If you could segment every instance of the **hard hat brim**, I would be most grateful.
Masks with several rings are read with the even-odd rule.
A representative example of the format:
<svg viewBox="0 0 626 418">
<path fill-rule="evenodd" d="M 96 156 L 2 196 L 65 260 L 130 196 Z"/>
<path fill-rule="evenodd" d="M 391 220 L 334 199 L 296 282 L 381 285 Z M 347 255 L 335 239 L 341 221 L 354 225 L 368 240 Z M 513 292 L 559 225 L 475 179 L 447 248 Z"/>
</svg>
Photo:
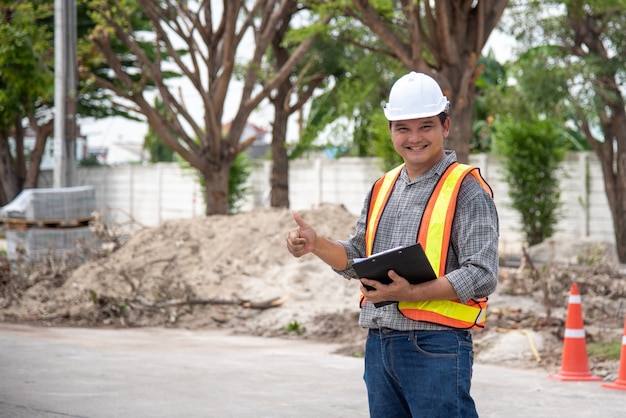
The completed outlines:
<svg viewBox="0 0 626 418">
<path fill-rule="evenodd" d="M 449 102 L 445 96 L 444 96 L 438 104 L 427 111 L 412 113 L 404 113 L 402 109 L 393 109 L 389 106 L 388 102 L 383 109 L 386 119 L 390 121 L 406 120 L 424 118 L 429 117 L 436 116 L 445 111 L 449 108 Z"/>
</svg>

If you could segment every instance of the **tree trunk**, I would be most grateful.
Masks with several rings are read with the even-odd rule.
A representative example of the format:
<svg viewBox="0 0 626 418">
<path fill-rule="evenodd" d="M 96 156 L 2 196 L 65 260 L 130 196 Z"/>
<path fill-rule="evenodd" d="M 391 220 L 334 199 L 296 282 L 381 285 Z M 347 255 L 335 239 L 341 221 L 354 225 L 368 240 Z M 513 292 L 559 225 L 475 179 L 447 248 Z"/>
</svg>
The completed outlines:
<svg viewBox="0 0 626 418">
<path fill-rule="evenodd" d="M 287 132 L 288 118 L 295 110 L 289 107 L 289 100 L 293 85 L 288 76 L 284 81 L 277 86 L 274 97 L 268 96 L 274 108 L 274 117 L 272 133 L 272 169 L 270 177 L 270 206 L 276 208 L 289 208 L 288 166 L 289 162 L 285 145 Z M 285 35 L 289 28 L 291 20 L 298 7 L 297 2 L 291 2 L 288 7 L 288 12 L 274 33 L 271 44 L 276 68 L 282 68 L 289 59 L 291 54 L 285 44 Z"/>
<path fill-rule="evenodd" d="M 626 154 L 622 153 L 621 159 L 620 157 L 614 165 L 614 157 L 620 156 L 615 154 L 611 148 L 613 147 L 613 141 L 608 140 L 604 143 L 593 146 L 602 166 L 605 191 L 612 216 L 615 234 L 616 250 L 620 263 L 626 263 Z M 614 167 L 618 168 L 614 172 Z M 622 129 L 626 129 L 625 125 Z"/>
<path fill-rule="evenodd" d="M 289 111 L 285 105 L 289 93 L 291 88 L 290 83 L 284 82 L 277 90 L 276 95 L 272 100 L 274 106 L 275 114 L 272 132 L 272 169 L 270 179 L 271 188 L 270 197 L 270 203 L 271 207 L 282 208 L 289 208 L 288 163 L 288 157 L 286 147 L 285 148 Z"/>
<path fill-rule="evenodd" d="M 205 184 L 205 196 L 206 206 L 205 215 L 208 216 L 220 214 L 227 214 L 229 207 L 228 199 L 229 185 L 228 181 L 230 169 L 232 162 L 223 161 L 217 166 L 211 166 L 204 172 Z"/>
<path fill-rule="evenodd" d="M 466 164 L 469 162 L 469 151 L 472 132 L 472 111 L 476 98 L 475 83 L 481 71 L 477 64 L 477 54 L 469 53 L 460 57 L 458 61 L 458 65 L 450 65 L 441 72 L 441 74 L 436 75 L 444 93 L 451 102 L 450 110 L 451 126 L 450 135 L 444 144 L 445 148 L 450 149 L 455 151 L 459 162 Z"/>
<path fill-rule="evenodd" d="M 616 208 L 613 214 L 614 230 L 615 228 L 616 247 L 617 253 L 620 263 L 626 263 L 626 203 L 623 196 L 621 199 L 621 204 Z"/>
<path fill-rule="evenodd" d="M 451 121 L 450 134 L 444 144 L 445 148 L 455 151 L 459 162 L 467 164 L 469 160 L 469 144 L 470 142 L 467 136 L 468 132 L 472 132 L 472 107 L 466 107 L 461 109 L 455 110 L 452 107 L 450 115 Z"/>
<path fill-rule="evenodd" d="M 289 167 L 287 151 L 285 145 L 287 125 L 287 115 L 279 115 L 277 107 L 276 117 L 273 126 L 272 151 L 272 169 L 270 179 L 271 186 L 270 201 L 271 207 L 280 208 L 289 208 L 289 183 L 288 181 Z"/>
<path fill-rule="evenodd" d="M 30 119 L 31 128 L 35 131 L 35 145 L 30 155 L 24 186 L 24 188 L 37 188 L 38 180 L 40 172 L 40 167 L 48 138 L 53 130 L 54 120 L 52 120 L 41 126 L 37 126 L 35 118 L 34 117 Z"/>
<path fill-rule="evenodd" d="M 22 125 L 20 116 L 16 116 L 14 126 L 14 135 L 13 135 L 15 147 L 15 159 L 16 175 L 18 183 L 18 193 L 23 189 L 26 177 L 26 154 L 24 146 L 24 139 L 25 133 Z"/>
<path fill-rule="evenodd" d="M 605 106 L 611 109 L 611 117 L 607 119 L 601 119 L 601 125 L 604 136 L 604 142 L 598 142 L 587 137 L 591 144 L 602 165 L 603 175 L 606 194 L 613 220 L 617 253 L 620 263 L 626 263 L 626 113 L 624 109 L 624 103 L 614 78 L 608 83 L 605 78 L 605 85 L 611 85 L 612 101 L 606 102 Z"/>
<path fill-rule="evenodd" d="M 4 206 L 15 198 L 19 192 L 19 182 L 11 154 L 8 141 L 8 136 L 6 133 L 2 133 L 0 137 L 0 186 L 2 190 L 0 193 L 0 206 Z"/>
</svg>

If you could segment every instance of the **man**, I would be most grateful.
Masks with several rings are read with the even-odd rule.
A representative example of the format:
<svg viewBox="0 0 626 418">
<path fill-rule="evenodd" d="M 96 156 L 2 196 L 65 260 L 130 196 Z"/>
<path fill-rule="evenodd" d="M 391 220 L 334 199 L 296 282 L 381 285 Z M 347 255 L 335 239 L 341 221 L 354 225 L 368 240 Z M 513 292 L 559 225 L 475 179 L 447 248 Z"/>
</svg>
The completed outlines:
<svg viewBox="0 0 626 418">
<path fill-rule="evenodd" d="M 438 278 L 414 286 L 390 269 L 388 273 L 391 283 L 385 284 L 361 277 L 361 310 L 359 325 L 369 329 L 366 345 L 364 378 L 367 388 L 371 417 L 477 417 L 476 407 L 470 393 L 473 356 L 471 329 L 484 326 L 486 297 L 496 289 L 498 273 L 498 220 L 490 189 L 474 167 L 457 164 L 455 152 L 444 150 L 443 143 L 450 131 L 449 102 L 436 81 L 426 74 L 411 72 L 395 82 L 384 110 L 394 148 L 405 163 L 378 180 L 366 198 L 354 235 L 345 241 L 335 241 L 322 237 L 294 211 L 293 217 L 298 226 L 287 234 L 287 248 L 296 258 L 311 252 L 347 278 L 357 278 L 352 266 L 354 260 L 393 248 L 421 243 Z M 391 304 L 374 305 L 388 301 L 397 301 Z"/>
</svg>

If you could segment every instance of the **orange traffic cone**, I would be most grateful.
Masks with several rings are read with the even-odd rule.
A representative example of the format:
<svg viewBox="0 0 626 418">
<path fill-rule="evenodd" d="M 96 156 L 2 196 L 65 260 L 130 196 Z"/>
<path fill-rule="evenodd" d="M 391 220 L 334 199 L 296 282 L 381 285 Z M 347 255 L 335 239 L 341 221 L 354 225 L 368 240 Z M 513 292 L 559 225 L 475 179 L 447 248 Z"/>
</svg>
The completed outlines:
<svg viewBox="0 0 626 418">
<path fill-rule="evenodd" d="M 597 381 L 602 379 L 592 375 L 588 367 L 588 361 L 586 348 L 585 333 L 582 316 L 581 297 L 576 283 L 574 283 L 571 288 L 569 299 L 562 357 L 561 369 L 558 374 L 550 374 L 549 377 L 564 381 Z"/>
<path fill-rule="evenodd" d="M 602 385 L 602 387 L 614 389 L 622 390 L 626 391 L 626 319 L 625 317 L 624 332 L 622 338 L 622 346 L 620 356 L 620 360 L 619 367 L 618 376 L 615 382 L 611 383 L 606 383 Z"/>
</svg>

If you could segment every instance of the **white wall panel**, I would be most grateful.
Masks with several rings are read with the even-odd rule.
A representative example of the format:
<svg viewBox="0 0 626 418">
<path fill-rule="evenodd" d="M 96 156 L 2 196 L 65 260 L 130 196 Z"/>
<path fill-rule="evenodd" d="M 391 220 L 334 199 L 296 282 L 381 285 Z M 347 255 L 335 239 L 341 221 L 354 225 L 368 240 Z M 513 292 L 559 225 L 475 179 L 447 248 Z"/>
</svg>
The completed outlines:
<svg viewBox="0 0 626 418">
<path fill-rule="evenodd" d="M 181 169 L 177 163 L 161 163 L 152 165 L 138 165 L 84 168 L 78 169 L 79 185 L 94 185 L 96 194 L 97 206 L 111 221 L 124 222 L 133 219 L 143 225 L 154 226 L 168 219 L 201 217 L 205 214 L 203 192 L 193 171 Z M 341 204 L 357 217 L 360 212 L 364 199 L 374 181 L 383 174 L 378 161 L 372 158 L 345 158 L 333 160 L 321 157 L 291 161 L 289 169 L 289 197 L 291 210 L 299 210 L 315 208 L 324 203 Z M 561 217 L 557 227 L 556 237 L 571 239 L 585 238 L 614 243 L 613 224 L 605 192 L 601 167 L 595 155 L 588 153 L 569 153 L 561 168 Z M 501 238 L 501 250 L 505 252 L 518 252 L 522 241 L 520 229 L 520 216 L 511 208 L 507 185 L 504 181 L 501 165 L 495 157 L 483 154 L 470 156 L 470 163 L 479 167 L 494 191 L 494 199 L 499 215 Z M 242 210 L 248 211 L 256 207 L 269 207 L 271 161 L 259 160 L 253 164 L 251 175 L 247 182 L 248 194 L 241 206 Z M 46 182 L 53 177 L 47 171 L 41 175 L 40 187 L 52 187 Z"/>
</svg>

